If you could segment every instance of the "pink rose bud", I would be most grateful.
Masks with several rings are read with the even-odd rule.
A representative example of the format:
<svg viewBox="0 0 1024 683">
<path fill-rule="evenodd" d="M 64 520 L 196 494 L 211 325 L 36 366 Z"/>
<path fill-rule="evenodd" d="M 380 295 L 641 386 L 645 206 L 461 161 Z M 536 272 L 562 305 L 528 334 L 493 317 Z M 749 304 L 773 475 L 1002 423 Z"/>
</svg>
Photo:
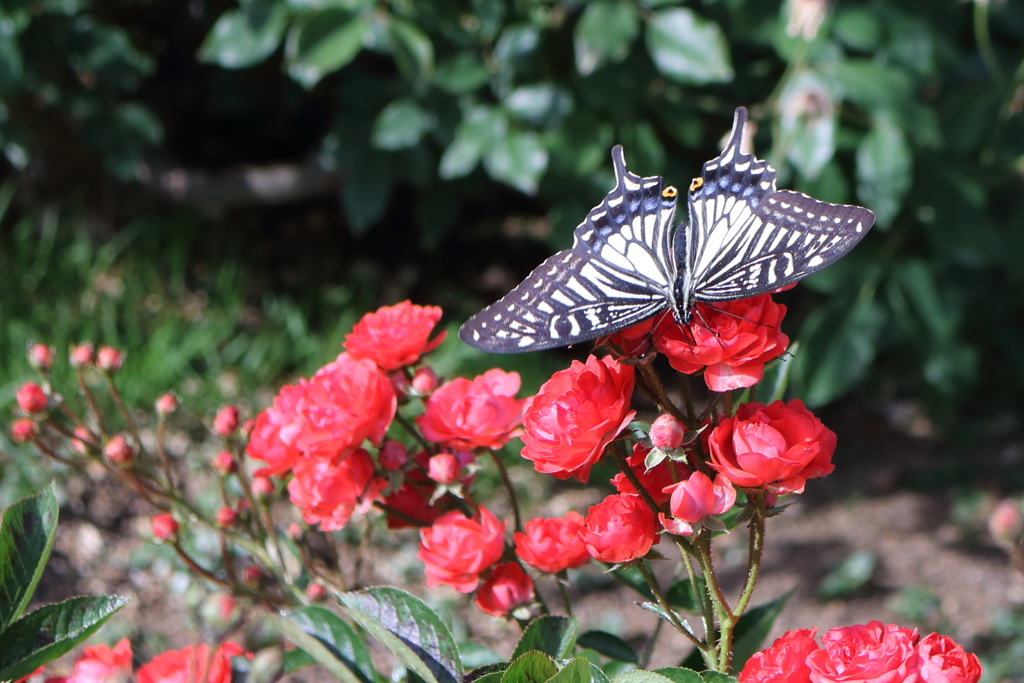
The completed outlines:
<svg viewBox="0 0 1024 683">
<path fill-rule="evenodd" d="M 159 396 L 155 404 L 155 408 L 159 418 L 164 419 L 176 411 L 178 407 L 178 403 L 174 394 L 168 392 Z"/>
<path fill-rule="evenodd" d="M 35 441 L 39 434 L 39 428 L 36 422 L 30 418 L 19 418 L 14 421 L 11 428 L 11 434 L 13 439 L 16 443 L 25 444 Z"/>
<path fill-rule="evenodd" d="M 216 522 L 219 527 L 230 527 L 234 525 L 237 520 L 237 514 L 234 509 L 225 506 L 219 509 L 216 514 Z"/>
<path fill-rule="evenodd" d="M 240 421 L 239 410 L 236 406 L 224 406 L 218 412 L 214 420 L 214 431 L 218 436 L 227 437 L 232 435 L 238 430 Z"/>
<path fill-rule="evenodd" d="M 251 566 L 246 568 L 243 574 L 243 579 L 246 585 L 253 587 L 258 586 L 266 578 L 266 574 L 259 567 Z"/>
<path fill-rule="evenodd" d="M 989 517 L 988 523 L 990 532 L 997 544 L 1006 549 L 1012 549 L 1021 538 L 1024 533 L 1024 517 L 1019 502 L 1008 500 L 1002 500 L 995 508 Z"/>
<path fill-rule="evenodd" d="M 385 469 L 393 471 L 401 468 L 408 460 L 406 449 L 401 443 L 393 441 L 386 441 L 381 448 L 379 455 L 379 464 Z"/>
<path fill-rule="evenodd" d="M 213 460 L 212 464 L 215 470 L 220 474 L 225 476 L 237 472 L 237 464 L 233 454 L 225 450 L 217 453 Z"/>
<path fill-rule="evenodd" d="M 78 438 L 71 440 L 71 446 L 76 452 L 82 455 L 88 454 L 88 443 L 95 443 L 97 440 L 95 436 L 90 432 L 88 430 L 81 427 L 75 427 L 73 434 Z"/>
<path fill-rule="evenodd" d="M 16 393 L 16 400 L 19 408 L 26 413 L 33 414 L 42 412 L 47 408 L 48 398 L 42 388 L 31 382 L 26 382 Z"/>
<path fill-rule="evenodd" d="M 95 353 L 94 348 L 91 342 L 84 342 L 72 348 L 69 357 L 69 361 L 72 367 L 76 369 L 82 368 L 91 365 L 95 362 Z"/>
<path fill-rule="evenodd" d="M 308 599 L 314 603 L 321 603 L 326 601 L 328 596 L 327 589 L 322 584 L 316 583 L 310 583 L 307 587 L 305 592 Z"/>
<path fill-rule="evenodd" d="M 42 344 L 33 344 L 29 346 L 27 355 L 30 366 L 43 372 L 49 371 L 52 366 L 54 352 L 52 348 Z"/>
<path fill-rule="evenodd" d="M 447 453 L 443 453 L 430 458 L 429 463 L 428 472 L 431 479 L 441 484 L 450 484 L 456 482 L 459 477 L 459 473 L 461 468 L 457 458 L 453 454 Z"/>
<path fill-rule="evenodd" d="M 296 523 L 288 524 L 287 531 L 290 538 L 295 541 L 301 541 L 303 536 L 303 531 L 302 526 Z"/>
<path fill-rule="evenodd" d="M 651 427 L 650 434 L 653 445 L 657 448 L 665 450 L 670 450 L 678 448 L 681 444 L 685 433 L 685 428 L 677 419 L 668 414 L 661 414 L 654 422 Z"/>
<path fill-rule="evenodd" d="M 106 372 L 111 374 L 115 373 L 120 369 L 124 359 L 123 352 L 108 346 L 104 346 L 99 349 L 97 356 L 97 365 Z"/>
<path fill-rule="evenodd" d="M 275 492 L 275 486 L 273 480 L 268 477 L 258 476 L 253 479 L 251 487 L 252 493 L 258 498 L 263 499 L 271 495 Z"/>
<path fill-rule="evenodd" d="M 174 537 L 178 534 L 179 528 L 178 523 L 171 514 L 164 513 L 156 516 L 152 519 L 152 532 L 155 538 L 162 540 L 167 540 Z"/>
<path fill-rule="evenodd" d="M 424 395 L 430 394 L 438 385 L 438 378 L 435 372 L 430 367 L 424 367 L 416 371 L 412 380 L 412 386 L 419 394 Z"/>
<path fill-rule="evenodd" d="M 117 435 L 108 441 L 102 451 L 109 461 L 117 465 L 121 466 L 129 464 L 133 460 L 134 454 L 134 450 L 131 444 L 125 436 L 121 435 Z"/>
</svg>

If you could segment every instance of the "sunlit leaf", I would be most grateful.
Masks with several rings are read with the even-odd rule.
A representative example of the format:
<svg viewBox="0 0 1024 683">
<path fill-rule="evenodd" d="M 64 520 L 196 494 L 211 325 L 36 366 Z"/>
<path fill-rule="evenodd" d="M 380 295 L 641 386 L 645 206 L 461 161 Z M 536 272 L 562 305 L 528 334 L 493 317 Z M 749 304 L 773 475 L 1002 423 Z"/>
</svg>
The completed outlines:
<svg viewBox="0 0 1024 683">
<path fill-rule="evenodd" d="M 512 186 L 527 194 L 536 194 L 538 183 L 546 168 L 548 159 L 547 150 L 536 133 L 515 131 L 511 132 L 484 154 L 484 165 L 491 176 Z"/>
<path fill-rule="evenodd" d="M 679 82 L 697 84 L 729 82 L 734 78 L 727 41 L 719 25 L 713 21 L 705 19 L 688 8 L 674 8 L 654 12 L 648 23 L 646 34 L 647 48 L 660 73 Z"/>
<path fill-rule="evenodd" d="M 874 553 L 868 550 L 859 550 L 852 553 L 836 566 L 822 579 L 817 588 L 816 597 L 822 601 L 848 597 L 869 582 L 873 576 L 877 563 L 877 559 Z"/>
<path fill-rule="evenodd" d="M 394 150 L 411 147 L 417 144 L 424 133 L 433 126 L 433 117 L 413 100 L 401 99 L 389 103 L 375 119 L 371 140 L 372 144 L 379 149 Z"/>
<path fill-rule="evenodd" d="M 258 29 L 251 24 L 246 14 L 241 10 L 229 10 L 219 17 L 199 50 L 200 61 L 215 63 L 225 68 L 234 69 L 244 68 L 257 64 L 270 56 L 279 45 L 284 33 L 286 15 L 282 5 L 278 5 Z"/>
<path fill-rule="evenodd" d="M 314 13 L 291 29 L 288 37 L 287 66 L 289 75 L 304 86 L 310 88 L 328 74 L 341 68 L 350 62 L 362 48 L 368 24 L 362 17 L 338 8 L 330 8 Z"/>
<path fill-rule="evenodd" d="M 885 118 L 877 121 L 858 147 L 856 156 L 857 164 L 858 195 L 865 205 L 875 212 L 878 228 L 886 229 L 901 209 L 904 197 L 911 186 L 913 157 L 902 131 Z"/>
<path fill-rule="evenodd" d="M 632 3 L 621 0 L 598 0 L 587 4 L 574 29 L 574 47 L 577 70 L 582 75 L 588 75 L 606 63 L 622 61 L 629 53 L 632 44 L 639 33 L 640 21 L 636 7 Z"/>
<path fill-rule="evenodd" d="M 55 486 L 52 482 L 47 488 L 36 494 L 23 498 L 4 510 L 0 523 L 0 633 L 19 617 L 34 593 L 50 554 L 54 540 L 58 517 L 58 506 L 55 494 Z"/>
<path fill-rule="evenodd" d="M 575 647 L 578 633 L 578 622 L 574 617 L 544 616 L 536 619 L 530 623 L 513 652 L 512 658 L 515 659 L 532 650 L 540 651 L 556 659 L 567 659 Z"/>
</svg>

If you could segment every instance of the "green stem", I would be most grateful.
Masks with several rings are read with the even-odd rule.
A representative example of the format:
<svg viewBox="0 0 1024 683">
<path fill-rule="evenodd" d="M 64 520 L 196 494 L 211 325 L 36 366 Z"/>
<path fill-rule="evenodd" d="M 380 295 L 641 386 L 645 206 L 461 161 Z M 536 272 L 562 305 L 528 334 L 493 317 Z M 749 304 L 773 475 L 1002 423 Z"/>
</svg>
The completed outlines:
<svg viewBox="0 0 1024 683">
<path fill-rule="evenodd" d="M 695 412 L 689 378 L 686 374 L 680 374 L 680 385 L 688 420 L 685 424 L 689 430 L 697 429 L 698 424 L 695 418 Z"/>
<path fill-rule="evenodd" d="M 431 524 L 418 519 L 394 508 L 380 501 L 374 501 L 373 506 L 387 514 L 403 521 L 415 527 L 422 528 L 429 528 Z"/>
<path fill-rule="evenodd" d="M 76 376 L 80 390 L 96 422 L 97 427 L 104 442 L 109 438 L 102 415 L 96 403 L 95 398 L 84 379 L 84 374 L 81 368 L 76 369 Z"/>
<path fill-rule="evenodd" d="M 753 498 L 754 513 L 749 524 L 750 532 L 748 551 L 748 571 L 745 585 L 735 609 L 737 618 L 743 614 L 752 596 L 758 577 L 762 559 L 765 535 L 765 492 L 758 492 Z"/>
<path fill-rule="evenodd" d="M 497 468 L 503 483 L 508 492 L 513 513 L 516 531 L 522 532 L 523 530 L 517 498 L 514 488 L 499 454 L 497 451 L 489 449 L 490 454 Z"/>
<path fill-rule="evenodd" d="M 707 645 L 705 655 L 716 652 L 715 641 L 714 607 L 705 585 L 705 590 L 698 590 L 698 578 L 694 569 L 690 553 L 692 546 L 685 538 L 673 535 L 672 537 L 681 553 L 683 563 L 695 595 L 700 602 L 700 610 L 705 632 L 705 638 Z M 716 667 L 717 657 L 706 662 L 710 668 Z"/>
<path fill-rule="evenodd" d="M 139 433 L 135 421 L 125 405 L 122 397 L 116 388 L 111 374 L 107 372 L 102 372 L 109 392 L 121 414 L 140 454 L 146 455 L 146 450 L 139 436 Z"/>
<path fill-rule="evenodd" d="M 668 396 L 655 369 L 650 364 L 644 363 L 637 366 L 640 372 L 642 383 L 648 387 L 655 396 L 661 410 L 667 411 L 674 417 L 689 427 L 686 417 L 671 400 Z"/>
<path fill-rule="evenodd" d="M 395 421 L 399 423 L 428 453 L 432 455 L 436 454 L 435 446 L 426 440 L 412 424 L 401 414 L 396 412 L 395 417 Z"/>
<path fill-rule="evenodd" d="M 564 583 L 561 577 L 555 575 L 554 577 L 559 589 L 560 593 L 567 616 L 571 617 L 572 615 L 571 603 Z M 660 619 L 658 623 L 662 623 Z"/>
<path fill-rule="evenodd" d="M 644 560 L 642 558 L 637 561 L 636 565 L 650 588 L 656 600 L 670 622 L 676 630 L 687 638 L 697 647 L 704 651 L 706 650 L 706 645 L 699 640 L 679 619 L 675 612 L 668 603 L 656 579 Z"/>
<path fill-rule="evenodd" d="M 1005 91 L 1008 85 L 1005 75 L 994 52 L 989 29 L 989 0 L 975 0 L 973 18 L 975 36 L 983 62 L 993 81 L 1001 91 Z"/>
</svg>

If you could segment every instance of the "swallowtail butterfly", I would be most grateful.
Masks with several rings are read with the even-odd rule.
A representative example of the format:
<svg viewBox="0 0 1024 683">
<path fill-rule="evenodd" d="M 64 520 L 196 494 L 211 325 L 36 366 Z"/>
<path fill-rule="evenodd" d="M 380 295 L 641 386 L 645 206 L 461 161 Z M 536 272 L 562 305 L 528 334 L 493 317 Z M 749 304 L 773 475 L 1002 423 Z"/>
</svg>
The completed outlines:
<svg viewBox="0 0 1024 683">
<path fill-rule="evenodd" d="M 470 318 L 459 331 L 460 338 L 475 348 L 496 353 L 526 352 L 573 344 L 609 335 L 670 308 L 678 324 L 689 324 L 696 301 L 708 303 L 745 298 L 777 290 L 826 267 L 849 251 L 872 227 L 875 215 L 863 207 L 825 203 L 798 192 L 776 189 L 777 172 L 763 160 L 740 151 L 748 112 L 743 107 L 736 109 L 732 131 L 721 155 L 705 163 L 700 177 L 693 180 L 688 191 L 689 221 L 672 230 L 679 192 L 658 176 L 640 177 L 627 171 L 621 145 L 611 150 L 617 184 L 574 231 L 574 246 L 548 258 L 507 295 Z"/>
</svg>

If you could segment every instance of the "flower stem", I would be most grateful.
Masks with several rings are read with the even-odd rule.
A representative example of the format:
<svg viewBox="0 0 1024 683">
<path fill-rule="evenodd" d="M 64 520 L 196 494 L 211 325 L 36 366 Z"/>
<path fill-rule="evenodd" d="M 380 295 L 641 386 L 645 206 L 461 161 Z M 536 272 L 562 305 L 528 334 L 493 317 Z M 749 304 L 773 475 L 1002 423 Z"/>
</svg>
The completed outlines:
<svg viewBox="0 0 1024 683">
<path fill-rule="evenodd" d="M 686 418 L 668 396 L 655 369 L 650 364 L 646 363 L 637 365 L 643 382 L 654 394 L 661 409 L 667 411 L 682 423 L 687 424 L 688 428 L 693 428 Z"/>
<path fill-rule="evenodd" d="M 500 455 L 497 451 L 488 449 L 505 487 L 508 492 L 513 513 L 516 531 L 522 532 L 523 530 L 519 508 L 516 494 L 506 468 L 501 459 Z"/>
<path fill-rule="evenodd" d="M 560 593 L 567 616 L 571 617 L 572 615 L 571 603 L 564 583 L 561 577 L 555 575 L 554 577 L 559 589 Z"/>
<path fill-rule="evenodd" d="M 397 518 L 413 526 L 420 528 L 427 528 L 432 525 L 396 509 L 380 501 L 374 501 L 373 506 L 390 516 Z"/>
<path fill-rule="evenodd" d="M 1007 87 L 1007 79 L 999 63 L 994 51 L 989 30 L 989 10 L 990 0 L 975 0 L 973 17 L 975 38 L 984 64 L 993 81 L 999 89 L 1005 91 Z"/>
<path fill-rule="evenodd" d="M 434 445 L 427 441 L 413 425 L 403 416 L 396 411 L 395 420 L 397 422 L 431 455 L 436 454 L 436 449 Z"/>
<path fill-rule="evenodd" d="M 76 376 L 80 390 L 88 405 L 91 413 L 92 413 L 103 441 L 108 440 L 108 435 L 103 418 L 94 397 L 85 380 L 83 371 L 80 368 L 76 370 Z"/>
<path fill-rule="evenodd" d="M 668 603 L 656 579 L 644 560 L 642 558 L 638 560 L 636 565 L 650 588 L 659 605 L 674 628 L 688 639 L 697 647 L 705 652 L 707 646 L 696 638 L 690 631 L 679 619 L 675 612 Z"/>
<path fill-rule="evenodd" d="M 124 420 L 129 431 L 132 436 L 136 446 L 141 454 L 146 455 L 146 450 L 139 436 L 139 433 L 135 421 L 125 405 L 122 397 L 114 384 L 113 378 L 110 373 L 104 371 L 103 375 L 109 392 Z"/>
</svg>

